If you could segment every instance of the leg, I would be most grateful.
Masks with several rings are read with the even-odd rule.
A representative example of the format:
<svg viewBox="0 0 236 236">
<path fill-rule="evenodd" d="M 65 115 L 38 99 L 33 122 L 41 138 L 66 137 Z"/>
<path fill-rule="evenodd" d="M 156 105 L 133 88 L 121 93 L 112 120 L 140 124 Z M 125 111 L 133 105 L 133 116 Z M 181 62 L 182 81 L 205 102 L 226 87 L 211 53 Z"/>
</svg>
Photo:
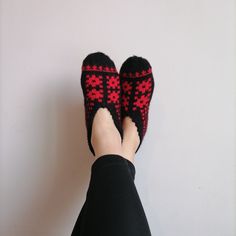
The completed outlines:
<svg viewBox="0 0 236 236">
<path fill-rule="evenodd" d="M 114 125 L 112 118 L 108 115 L 108 111 L 105 109 L 97 113 L 94 120 L 92 139 L 95 152 L 97 158 L 92 167 L 91 178 L 87 194 L 86 201 L 83 207 L 73 230 L 72 236 L 100 236 L 134 236 L 149 236 L 151 235 L 145 214 L 139 197 L 134 183 L 135 167 L 129 159 L 134 155 L 135 148 L 133 143 L 131 147 L 134 147 L 133 151 L 128 149 L 128 142 L 125 143 L 125 150 L 123 150 L 123 145 L 116 130 L 113 129 Z M 128 131 L 132 131 L 132 125 L 130 122 L 131 127 L 128 126 L 129 123 L 125 123 L 126 133 L 127 137 L 133 135 L 133 140 L 134 144 L 137 138 L 136 136 Z M 102 123 L 107 125 L 105 133 L 104 131 Z M 126 160 L 121 154 L 126 153 Z M 98 151 L 102 156 L 97 155 Z"/>
<path fill-rule="evenodd" d="M 151 235 L 143 208 L 137 192 L 131 172 L 126 159 L 118 155 L 104 155 L 96 160 L 92 168 L 92 172 L 91 179 L 87 195 L 87 200 L 86 202 L 87 206 L 82 225 L 81 226 L 81 235 L 88 236 L 95 236 L 99 235 L 108 236 L 142 236 Z"/>
</svg>

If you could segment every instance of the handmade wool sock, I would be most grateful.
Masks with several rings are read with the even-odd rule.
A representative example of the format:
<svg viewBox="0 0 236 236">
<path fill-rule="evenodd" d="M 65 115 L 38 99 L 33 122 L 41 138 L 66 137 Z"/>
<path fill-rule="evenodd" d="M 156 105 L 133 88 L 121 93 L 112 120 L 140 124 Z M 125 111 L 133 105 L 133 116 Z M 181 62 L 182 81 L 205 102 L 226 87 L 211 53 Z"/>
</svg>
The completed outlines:
<svg viewBox="0 0 236 236">
<path fill-rule="evenodd" d="M 100 52 L 96 52 L 88 55 L 84 60 L 82 66 L 81 84 L 83 92 L 84 97 L 85 117 L 86 123 L 88 144 L 91 151 L 95 156 L 95 154 L 91 141 L 92 125 L 94 117 L 96 113 L 99 108 L 107 108 L 110 112 L 113 119 L 114 123 L 120 134 L 122 139 L 121 113 L 120 81 L 119 76 L 116 69 L 113 61 L 106 55 Z"/>
<path fill-rule="evenodd" d="M 141 57 L 134 56 L 127 59 L 122 65 L 120 70 L 121 90 L 121 111 L 122 121 L 128 115 L 136 125 L 140 141 L 139 145 L 136 151 L 137 152 L 140 147 L 147 130 L 148 120 L 149 107 L 153 92 L 154 88 L 154 80 L 150 63 L 145 59 Z"/>
</svg>

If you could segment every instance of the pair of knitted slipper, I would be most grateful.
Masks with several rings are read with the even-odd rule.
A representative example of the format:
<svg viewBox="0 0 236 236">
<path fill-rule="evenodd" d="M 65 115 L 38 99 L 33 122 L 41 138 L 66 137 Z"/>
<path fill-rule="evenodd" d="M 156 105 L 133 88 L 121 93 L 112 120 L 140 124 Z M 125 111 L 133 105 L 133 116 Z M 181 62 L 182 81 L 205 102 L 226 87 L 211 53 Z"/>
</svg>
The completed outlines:
<svg viewBox="0 0 236 236">
<path fill-rule="evenodd" d="M 135 124 L 136 125 L 140 141 L 139 145 L 135 152 L 137 152 L 141 144 L 146 133 L 148 122 L 148 117 L 149 107 L 154 88 L 154 81 L 151 67 L 148 61 L 141 57 L 134 56 L 127 59 L 123 64 L 118 75 L 114 62 L 106 55 L 100 52 L 96 52 L 88 55 L 84 60 L 82 66 L 81 84 L 84 96 L 85 116 L 86 123 L 88 144 L 91 151 L 95 156 L 95 153 L 91 143 L 91 137 L 93 120 L 96 113 L 99 108 L 107 108 L 110 112 L 115 125 L 123 139 L 122 121 L 126 116 L 130 117 Z"/>
</svg>

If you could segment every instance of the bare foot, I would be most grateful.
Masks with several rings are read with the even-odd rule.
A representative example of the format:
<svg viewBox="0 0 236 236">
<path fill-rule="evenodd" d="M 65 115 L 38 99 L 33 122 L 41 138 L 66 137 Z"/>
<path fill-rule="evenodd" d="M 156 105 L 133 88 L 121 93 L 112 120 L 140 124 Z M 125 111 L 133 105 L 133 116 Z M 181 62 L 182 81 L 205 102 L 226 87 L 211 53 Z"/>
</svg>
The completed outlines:
<svg viewBox="0 0 236 236">
<path fill-rule="evenodd" d="M 113 121 L 111 114 L 107 108 L 99 108 L 95 115 L 93 122 L 91 140 L 95 153 L 95 157 L 96 159 L 101 156 L 103 155 L 110 154 L 115 154 L 122 155 L 121 141 L 121 137 L 119 132 L 116 127 Z"/>
<path fill-rule="evenodd" d="M 137 149 L 140 142 L 140 139 L 138 133 L 137 128 L 135 124 L 130 117 L 125 117 L 122 124 L 123 128 L 123 134 L 122 151 L 123 157 L 127 159 L 132 162 L 134 162 L 135 152 Z"/>
</svg>

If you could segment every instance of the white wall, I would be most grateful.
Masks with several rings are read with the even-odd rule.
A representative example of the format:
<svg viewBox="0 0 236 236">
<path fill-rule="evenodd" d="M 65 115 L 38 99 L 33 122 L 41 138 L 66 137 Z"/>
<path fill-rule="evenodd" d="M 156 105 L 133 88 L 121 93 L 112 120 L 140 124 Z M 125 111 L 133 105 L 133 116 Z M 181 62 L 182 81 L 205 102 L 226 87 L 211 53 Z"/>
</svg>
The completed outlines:
<svg viewBox="0 0 236 236">
<path fill-rule="evenodd" d="M 2 0 L 0 9 L 1 25 L 0 51 L 1 61 L 1 115 L 0 224 L 0 236 L 64 236 L 70 234 L 84 199 L 89 179 L 90 168 L 93 159 L 86 144 L 82 92 L 80 86 L 80 69 L 83 58 L 90 52 L 102 51 L 108 54 L 115 62 L 118 69 L 126 58 L 134 54 L 145 57 L 151 62 L 157 84 L 151 107 L 149 129 L 137 157 L 136 166 L 137 170 L 136 183 L 154 236 L 236 236 L 236 206 L 236 170 L 235 83 L 235 6 L 233 0 L 130 0 L 109 1 L 49 0 Z"/>
</svg>

